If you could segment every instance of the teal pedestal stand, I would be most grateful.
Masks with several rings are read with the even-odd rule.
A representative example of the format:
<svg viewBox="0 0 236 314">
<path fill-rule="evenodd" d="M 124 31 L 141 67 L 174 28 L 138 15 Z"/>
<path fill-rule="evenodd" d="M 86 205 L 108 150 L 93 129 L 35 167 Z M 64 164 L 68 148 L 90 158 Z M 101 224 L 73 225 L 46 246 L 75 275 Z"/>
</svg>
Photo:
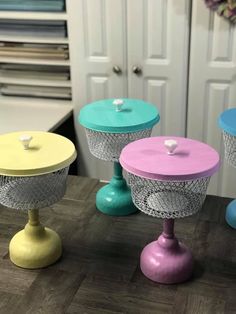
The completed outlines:
<svg viewBox="0 0 236 314">
<path fill-rule="evenodd" d="M 119 216 L 123 216 L 131 214 L 137 211 L 137 209 L 134 205 L 132 201 L 130 188 L 128 186 L 122 174 L 122 168 L 119 162 L 114 162 L 114 174 L 110 182 L 105 186 L 98 191 L 96 197 L 96 205 L 98 210 L 105 214 L 110 215 Z"/>
</svg>

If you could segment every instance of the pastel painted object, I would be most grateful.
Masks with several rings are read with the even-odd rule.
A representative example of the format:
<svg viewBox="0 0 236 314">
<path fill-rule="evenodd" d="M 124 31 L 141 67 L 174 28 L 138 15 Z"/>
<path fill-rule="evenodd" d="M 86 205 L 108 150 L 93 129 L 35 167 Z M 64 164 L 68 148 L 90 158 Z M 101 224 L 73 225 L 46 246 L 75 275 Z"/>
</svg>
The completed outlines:
<svg viewBox="0 0 236 314">
<path fill-rule="evenodd" d="M 100 189 L 96 196 L 96 208 L 105 214 L 118 216 L 128 215 L 137 211 L 132 201 L 130 190 L 122 174 L 122 167 L 118 161 L 122 148 L 128 143 L 132 141 L 136 138 L 140 138 L 150 136 L 153 126 L 158 123 L 160 117 L 156 106 L 144 101 L 136 99 L 116 99 L 107 99 L 94 102 L 85 106 L 81 109 L 78 117 L 78 121 L 86 130 L 89 148 L 91 153 L 98 158 L 107 161 L 114 161 L 114 174 L 109 184 Z"/>
<path fill-rule="evenodd" d="M 226 110 L 219 116 L 218 121 L 219 127 L 226 132 L 234 136 L 236 136 L 236 108 L 232 108 L 227 110 Z"/>
<path fill-rule="evenodd" d="M 14 208 L 19 208 L 28 211 L 29 220 L 24 229 L 16 233 L 10 242 L 9 249 L 10 260 L 16 265 L 23 268 L 32 269 L 45 267 L 54 263 L 58 260 L 62 253 L 62 245 L 59 235 L 54 231 L 41 225 L 39 221 L 39 208 L 44 207 L 42 204 L 49 206 L 57 201 L 64 195 L 66 186 L 66 179 L 69 165 L 76 159 L 76 151 L 73 143 L 65 137 L 52 133 L 47 132 L 25 131 L 5 134 L 0 136 L 0 149 L 1 153 L 0 164 L 0 202 L 6 206 Z M 33 204 L 36 208 L 27 209 Z"/>
<path fill-rule="evenodd" d="M 164 181 L 178 181 L 192 180 L 213 175 L 219 168 L 220 162 L 218 153 L 208 145 L 195 140 L 179 137 L 171 137 L 162 136 L 158 137 L 152 137 L 138 140 L 127 145 L 122 151 L 120 158 L 120 163 L 127 172 L 149 179 Z M 173 154 L 169 154 L 164 142 L 170 139 L 176 141 L 178 146 L 175 149 Z"/>
<path fill-rule="evenodd" d="M 0 149 L 1 153 L 0 164 L 0 175 L 11 176 L 35 176 L 50 173 L 64 168 L 71 164 L 76 159 L 76 152 L 74 144 L 66 138 L 58 134 L 47 132 L 33 131 L 27 130 L 29 131 L 16 132 L 4 134 L 0 136 Z"/>
<path fill-rule="evenodd" d="M 180 243 L 174 235 L 174 219 L 165 219 L 163 225 L 163 233 L 159 236 L 158 240 L 152 242 L 145 246 L 141 253 L 140 260 L 140 266 L 141 270 L 146 277 L 153 281 L 166 284 L 171 284 L 176 283 L 183 282 L 187 280 L 191 277 L 193 269 L 194 263 L 193 257 L 191 251 L 182 243 Z"/>
<path fill-rule="evenodd" d="M 92 130 L 101 132 L 118 133 L 127 133 L 140 131 L 146 129 L 151 128 L 159 121 L 160 117 L 157 108 L 153 105 L 147 102 L 141 100 L 133 99 L 107 99 L 94 102 L 83 107 L 80 111 L 78 119 L 79 123 L 85 127 Z"/>
<path fill-rule="evenodd" d="M 230 202 L 226 209 L 226 213 L 225 217 L 227 222 L 232 228 L 236 229 L 236 200 L 234 200 Z"/>
<path fill-rule="evenodd" d="M 148 200 L 153 196 L 151 203 L 154 204 L 158 196 L 164 204 L 169 203 L 173 205 L 170 201 L 173 194 L 180 195 L 180 198 L 175 198 L 179 202 L 176 204 L 183 204 L 182 200 L 187 200 L 187 193 L 191 193 L 191 189 L 188 191 L 184 191 L 185 181 L 196 181 L 201 178 L 207 178 L 214 174 L 218 169 L 220 164 L 218 153 L 211 147 L 203 143 L 190 139 L 178 137 L 164 137 L 162 136 L 142 139 L 129 144 L 123 149 L 120 158 L 121 164 L 126 171 L 136 176 L 131 183 L 132 195 L 134 199 L 140 195 L 144 190 L 148 191 L 147 198 L 141 203 L 144 213 L 148 207 Z M 166 284 L 170 284 L 179 283 L 187 280 L 191 277 L 194 263 L 192 254 L 186 246 L 178 241 L 174 234 L 174 218 L 165 218 L 163 224 L 163 231 L 157 240 L 152 242 L 143 248 L 140 258 L 140 266 L 141 270 L 146 277 L 153 281 Z M 177 190 L 174 182 L 167 187 L 167 182 L 178 181 L 183 182 L 183 187 Z M 201 194 L 200 191 L 193 190 L 192 193 Z M 199 199 L 194 197 L 188 200 L 195 201 Z M 136 177 L 141 177 L 145 179 L 140 180 Z M 155 185 L 155 180 L 159 183 Z M 149 186 L 150 181 L 152 182 Z"/>
<path fill-rule="evenodd" d="M 232 108 L 226 110 L 219 116 L 218 121 L 219 126 L 222 130 L 230 135 L 231 136 L 225 135 L 228 139 L 225 142 L 225 157 L 229 164 L 235 167 L 236 161 L 236 157 L 235 153 L 236 149 L 236 108 Z M 236 229 L 236 200 L 234 200 L 227 206 L 226 211 L 225 217 L 226 221 L 232 228 Z"/>
</svg>

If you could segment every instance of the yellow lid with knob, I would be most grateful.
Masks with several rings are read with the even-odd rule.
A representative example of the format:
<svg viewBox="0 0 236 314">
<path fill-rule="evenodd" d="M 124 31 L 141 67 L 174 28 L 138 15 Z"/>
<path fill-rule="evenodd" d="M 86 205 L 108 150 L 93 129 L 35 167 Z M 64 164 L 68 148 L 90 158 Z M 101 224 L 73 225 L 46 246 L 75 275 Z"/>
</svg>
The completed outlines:
<svg viewBox="0 0 236 314">
<path fill-rule="evenodd" d="M 76 159 L 76 152 L 74 144 L 69 139 L 57 134 L 47 132 L 35 131 L 25 131 L 21 132 L 17 132 L 0 135 L 0 175 L 13 176 L 35 176 L 53 172 L 64 168 L 70 165 Z"/>
</svg>

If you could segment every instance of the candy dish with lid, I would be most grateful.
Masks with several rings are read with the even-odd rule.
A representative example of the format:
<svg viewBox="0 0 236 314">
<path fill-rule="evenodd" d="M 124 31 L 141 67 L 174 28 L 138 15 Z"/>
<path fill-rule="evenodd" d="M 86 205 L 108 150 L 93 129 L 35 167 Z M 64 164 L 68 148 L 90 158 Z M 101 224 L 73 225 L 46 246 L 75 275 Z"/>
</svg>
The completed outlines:
<svg viewBox="0 0 236 314">
<path fill-rule="evenodd" d="M 63 136 L 46 132 L 28 131 L 4 134 L 0 136 L 0 149 L 1 153 L 0 164 L 0 203 L 5 206 L 10 208 L 22 210 L 28 210 L 29 219 L 24 229 L 18 232 L 12 239 L 9 246 L 10 259 L 17 266 L 31 269 L 45 267 L 55 262 L 61 256 L 62 250 L 62 246 L 60 238 L 56 232 L 48 228 L 42 226 L 39 221 L 39 209 L 54 204 L 62 198 L 66 189 L 66 182 L 69 166 L 76 159 L 76 151 L 72 142 Z"/>
<path fill-rule="evenodd" d="M 225 150 L 225 158 L 226 160 L 232 167 L 236 168 L 236 108 L 232 108 L 224 111 L 220 116 L 218 120 L 219 127 L 221 128 L 223 134 L 223 138 Z M 227 222 L 231 227 L 236 229 L 236 200 L 232 200 L 229 204 L 226 209 L 226 213 L 225 217 Z"/>
<path fill-rule="evenodd" d="M 126 170 L 134 204 L 144 213 L 155 217 L 164 219 L 163 226 L 163 232 L 156 241 L 150 243 L 143 249 L 140 259 L 140 266 L 142 271 L 145 276 L 154 281 L 168 284 L 182 282 L 191 277 L 193 266 L 193 259 L 192 254 L 186 246 L 177 240 L 174 234 L 174 218 L 182 218 L 194 214 L 200 210 L 206 197 L 206 193 L 210 178 L 219 169 L 219 155 L 214 149 L 203 143 L 190 139 L 178 137 L 161 137 L 156 137 L 141 139 L 127 145 L 121 152 L 120 161 L 122 167 Z"/>
<path fill-rule="evenodd" d="M 105 214 L 118 216 L 123 215 L 127 215 L 136 212 L 137 210 L 132 201 L 130 190 L 122 174 L 122 168 L 119 162 L 119 157 L 122 149 L 129 143 L 136 140 L 150 136 L 154 125 L 157 124 L 160 118 L 158 111 L 155 106 L 141 100 L 131 99 L 107 99 L 94 102 L 83 107 L 80 112 L 78 119 L 80 124 L 85 128 L 88 144 L 91 153 L 96 157 L 105 161 L 109 161 L 114 163 L 114 175 L 109 183 L 99 190 L 96 196 L 96 205 L 99 210 Z"/>
</svg>

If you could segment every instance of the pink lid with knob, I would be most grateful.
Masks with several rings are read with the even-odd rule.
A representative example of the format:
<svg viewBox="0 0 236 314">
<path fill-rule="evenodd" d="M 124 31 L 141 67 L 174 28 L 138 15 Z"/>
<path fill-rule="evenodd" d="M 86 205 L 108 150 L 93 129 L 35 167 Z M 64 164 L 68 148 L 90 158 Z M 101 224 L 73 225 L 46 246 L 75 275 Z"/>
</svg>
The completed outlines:
<svg viewBox="0 0 236 314">
<path fill-rule="evenodd" d="M 138 176 L 150 179 L 168 181 L 191 180 L 211 176 L 219 169 L 220 163 L 219 155 L 213 148 L 208 145 L 198 141 L 181 137 L 173 137 L 161 136 L 159 137 L 152 137 L 138 140 L 127 145 L 122 151 L 120 157 L 120 163 L 125 170 Z"/>
</svg>

